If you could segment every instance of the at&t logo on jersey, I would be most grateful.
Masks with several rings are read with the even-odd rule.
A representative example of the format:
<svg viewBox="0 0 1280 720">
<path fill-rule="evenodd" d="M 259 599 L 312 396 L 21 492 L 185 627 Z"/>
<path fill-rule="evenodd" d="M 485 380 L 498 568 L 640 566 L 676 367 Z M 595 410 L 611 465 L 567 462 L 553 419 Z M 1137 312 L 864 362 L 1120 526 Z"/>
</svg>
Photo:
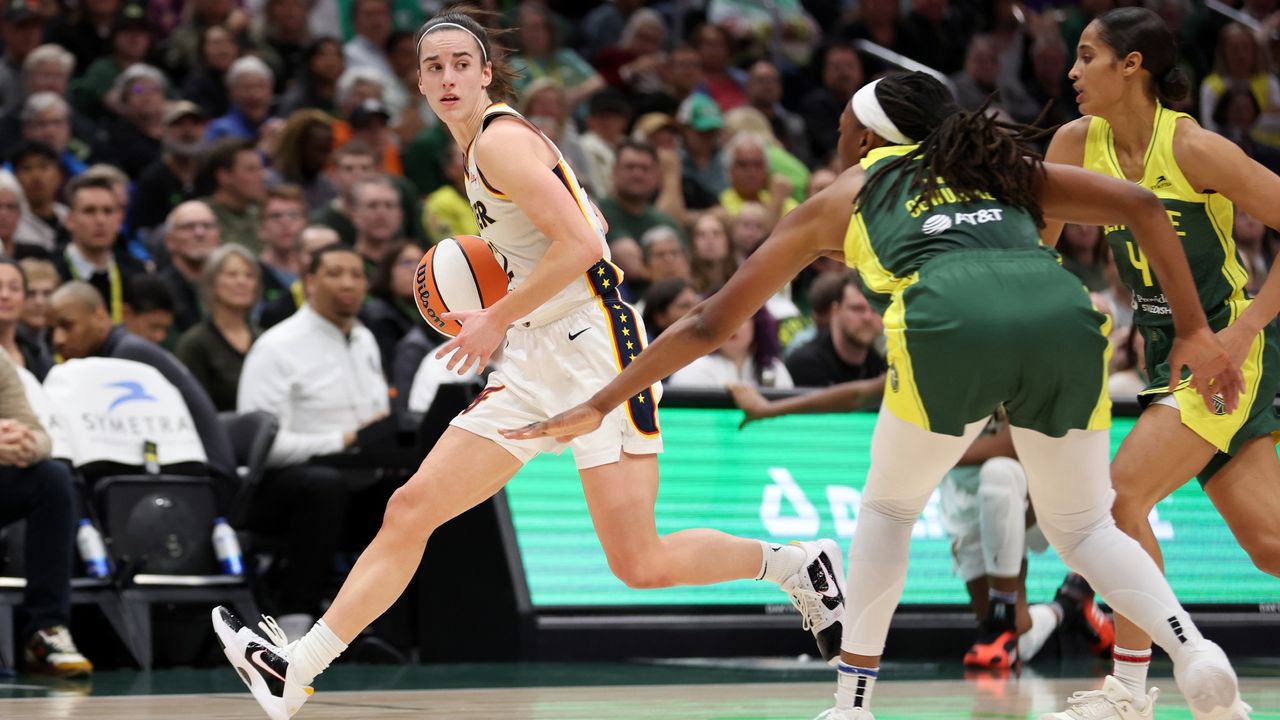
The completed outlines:
<svg viewBox="0 0 1280 720">
<path fill-rule="evenodd" d="M 953 215 L 937 214 L 927 218 L 922 227 L 922 231 L 927 235 L 934 235 L 960 225 L 978 225 L 993 222 L 1001 222 L 1003 218 L 1003 208 L 979 210 L 965 213 L 961 212 Z"/>
<path fill-rule="evenodd" d="M 953 224 L 949 215 L 937 214 L 926 219 L 922 227 L 922 231 L 927 235 L 935 235 L 945 231 L 951 228 Z"/>
</svg>

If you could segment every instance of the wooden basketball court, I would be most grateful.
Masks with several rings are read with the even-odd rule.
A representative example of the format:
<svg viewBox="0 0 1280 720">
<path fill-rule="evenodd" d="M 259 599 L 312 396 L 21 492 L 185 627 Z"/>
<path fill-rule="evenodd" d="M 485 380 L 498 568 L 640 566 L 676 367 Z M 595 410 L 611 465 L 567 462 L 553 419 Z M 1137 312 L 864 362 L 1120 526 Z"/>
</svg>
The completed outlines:
<svg viewBox="0 0 1280 720">
<path fill-rule="evenodd" d="M 296 717 L 300 720 L 363 720 L 411 718 L 475 718 L 523 720 L 617 720 L 627 719 L 700 720 L 808 720 L 830 705 L 833 682 L 773 683 L 463 689 L 318 692 Z M 916 720 L 974 718 L 1036 718 L 1040 713 L 1063 708 L 1063 697 L 1098 680 L 1048 679 L 1025 673 L 1022 677 L 1008 680 L 883 681 L 876 687 L 875 708 L 879 720 Z M 86 718 L 97 720 L 232 720 L 264 717 L 248 693 L 226 693 L 98 697 L 61 693 L 47 697 L 0 700 L 0 717 L 10 720 L 66 720 Z M 1244 698 L 1254 706 L 1254 719 L 1280 719 L 1280 678 L 1254 678 L 1242 680 Z M 1156 680 L 1163 690 L 1155 717 L 1172 720 L 1192 717 L 1169 678 Z"/>
</svg>

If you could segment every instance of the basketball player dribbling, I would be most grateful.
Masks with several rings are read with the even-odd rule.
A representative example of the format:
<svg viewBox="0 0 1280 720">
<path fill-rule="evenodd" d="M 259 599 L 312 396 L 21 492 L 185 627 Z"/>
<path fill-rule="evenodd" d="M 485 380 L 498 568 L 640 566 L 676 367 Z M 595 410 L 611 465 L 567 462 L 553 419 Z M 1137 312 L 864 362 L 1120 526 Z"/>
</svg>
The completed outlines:
<svg viewBox="0 0 1280 720">
<path fill-rule="evenodd" d="M 269 617 L 260 626 L 268 637 L 259 635 L 223 607 L 213 609 L 212 623 L 226 654 L 270 718 L 286 720 L 310 697 L 312 680 L 401 595 L 418 566 L 433 529 L 495 494 L 535 455 L 565 447 L 554 439 L 510 441 L 497 431 L 554 414 L 590 397 L 641 352 L 645 335 L 639 314 L 622 302 L 617 290 L 622 273 L 609 262 L 603 224 L 556 146 L 516 112 L 496 99 L 510 94 L 511 70 L 496 56 L 487 31 L 469 15 L 455 12 L 431 18 L 418 32 L 419 89 L 466 153 L 466 188 L 484 237 L 505 262 L 512 276 L 511 292 L 486 310 L 452 315 L 465 323 L 459 335 L 439 349 L 451 369 L 483 368 L 505 339 L 504 359 L 475 403 L 455 419 L 408 482 L 394 493 L 377 536 L 360 556 L 328 611 L 302 639 L 290 645 Z M 587 505 L 612 572 L 631 588 L 708 584 L 751 577 L 775 582 L 789 594 L 828 661 L 837 655 L 843 611 L 843 570 L 838 546 L 830 540 L 779 546 L 700 528 L 659 536 L 653 514 L 659 479 L 657 455 L 662 445 L 656 411 L 658 385 L 635 393 L 595 431 L 569 442 L 580 474 Z"/>
<path fill-rule="evenodd" d="M 510 437 L 570 437 L 590 431 L 632 392 L 670 374 L 719 345 L 744 319 L 818 256 L 839 252 L 859 271 L 866 289 L 884 305 L 890 371 L 871 446 L 871 461 L 848 557 L 850 574 L 835 703 L 820 720 L 872 720 L 870 707 L 889 625 L 905 583 L 912 529 L 937 484 L 981 432 L 994 408 L 1003 403 L 1040 527 L 1065 563 L 1085 577 L 1116 610 L 1133 619 L 1168 652 L 1195 720 L 1236 720 L 1249 717 L 1224 651 L 1201 635 L 1149 555 L 1114 524 L 1109 469 L 1110 400 L 1106 389 L 1107 319 L 1095 310 L 1082 285 L 1038 239 L 1046 218 L 1089 225 L 1128 224 L 1164 283 L 1177 330 L 1169 364 L 1192 369 L 1196 403 L 1218 402 L 1233 412 L 1244 381 L 1209 326 L 1175 230 L 1154 194 L 1128 182 L 1071 167 L 1040 162 L 1034 149 L 983 112 L 962 112 L 945 86 L 925 73 L 887 76 L 858 90 L 841 116 L 838 154 L 846 169 L 833 184 L 788 214 L 722 289 L 661 334 L 641 356 L 587 402 L 544 422 L 506 432 Z"/>
<path fill-rule="evenodd" d="M 1134 322 L 1144 338 L 1149 385 L 1138 397 L 1145 409 L 1115 455 L 1111 471 L 1117 495 L 1113 513 L 1120 528 L 1136 539 L 1160 563 L 1163 555 L 1147 518 L 1154 506 L 1195 476 L 1241 546 L 1260 570 L 1280 577 L 1280 462 L 1275 449 L 1280 422 L 1273 405 L 1280 374 L 1280 334 L 1274 322 L 1280 307 L 1280 271 L 1271 270 L 1255 299 L 1244 290 L 1248 277 L 1232 236 L 1235 205 L 1272 228 L 1280 228 L 1280 178 L 1252 159 L 1232 141 L 1200 127 L 1195 120 L 1166 106 L 1186 96 L 1190 83 L 1177 64 L 1177 43 L 1161 16 L 1145 8 L 1120 8 L 1100 15 L 1084 29 L 1070 75 L 1083 117 L 1060 128 L 1047 151 L 1049 160 L 1083 167 L 1142 185 L 1157 195 L 1174 221 L 1191 263 L 1200 303 L 1214 331 L 1237 362 L 1242 362 L 1247 392 L 1234 414 L 1204 407 L 1185 386 L 1168 393 L 1169 312 L 1162 289 L 1164 278 L 1152 272 L 1123 224 L 1104 228 L 1121 280 L 1133 291 Z M 1117 612 L 1113 673 L 1099 690 L 1076 693 L 1067 709 L 1045 720 L 1145 720 L 1153 717 L 1156 689 L 1146 687 L 1152 642 L 1144 630 Z M 1052 222 L 1041 233 L 1045 244 L 1056 244 L 1062 225 Z"/>
</svg>

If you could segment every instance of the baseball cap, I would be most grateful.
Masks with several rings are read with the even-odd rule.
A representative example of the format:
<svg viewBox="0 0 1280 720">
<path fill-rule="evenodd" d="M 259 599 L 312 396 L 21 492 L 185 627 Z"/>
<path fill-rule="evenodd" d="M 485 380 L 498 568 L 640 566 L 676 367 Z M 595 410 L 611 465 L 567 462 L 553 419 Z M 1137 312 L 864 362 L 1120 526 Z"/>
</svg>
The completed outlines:
<svg viewBox="0 0 1280 720">
<path fill-rule="evenodd" d="M 39 0 L 5 0 L 4 20 L 8 22 L 20 22 L 28 20 L 38 20 L 43 21 L 44 17 L 39 12 Z"/>
<path fill-rule="evenodd" d="M 652 135 L 662 129 L 669 128 L 679 131 L 679 125 L 671 115 L 659 112 L 652 112 L 642 115 L 635 123 L 632 130 L 632 139 L 646 143 Z"/>
<path fill-rule="evenodd" d="M 353 128 L 363 128 L 368 126 L 372 117 L 381 116 L 385 121 L 389 121 L 391 116 L 387 107 L 382 101 L 375 98 L 365 100 L 351 112 L 348 120 Z"/>
<path fill-rule="evenodd" d="M 126 28 L 132 28 L 150 30 L 147 20 L 147 10 L 144 4 L 132 0 L 122 5 L 115 17 L 111 29 L 113 33 Z"/>
<path fill-rule="evenodd" d="M 206 116 L 202 108 L 193 102 L 186 100 L 179 100 L 168 105 L 163 115 L 163 124 L 167 126 L 174 123 L 183 118 L 192 117 L 203 120 Z"/>
<path fill-rule="evenodd" d="M 717 104 L 709 97 L 700 93 L 695 93 L 686 98 L 680 106 L 677 115 L 679 121 L 697 131 L 708 131 L 722 129 L 724 126 L 722 114 Z"/>
</svg>

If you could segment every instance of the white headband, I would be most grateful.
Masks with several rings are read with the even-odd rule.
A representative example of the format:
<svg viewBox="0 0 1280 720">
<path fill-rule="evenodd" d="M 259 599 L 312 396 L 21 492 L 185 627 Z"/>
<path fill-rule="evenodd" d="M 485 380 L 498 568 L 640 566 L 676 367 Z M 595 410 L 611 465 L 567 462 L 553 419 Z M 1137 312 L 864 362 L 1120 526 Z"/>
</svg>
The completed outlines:
<svg viewBox="0 0 1280 720">
<path fill-rule="evenodd" d="M 462 30 L 472 37 L 476 41 L 482 52 L 483 58 L 485 62 L 489 61 L 485 45 L 475 33 L 460 24 L 449 22 L 442 22 L 428 28 L 419 39 L 416 51 L 420 53 L 420 46 L 423 39 L 425 39 L 426 35 L 438 29 L 445 28 L 450 28 Z"/>
<path fill-rule="evenodd" d="M 881 80 L 877 80 L 864 86 L 855 93 L 851 101 L 851 108 L 855 116 L 861 124 L 892 143 L 903 145 L 913 144 L 913 140 L 904 135 L 888 117 L 881 106 L 875 94 L 875 87 Z"/>
</svg>

